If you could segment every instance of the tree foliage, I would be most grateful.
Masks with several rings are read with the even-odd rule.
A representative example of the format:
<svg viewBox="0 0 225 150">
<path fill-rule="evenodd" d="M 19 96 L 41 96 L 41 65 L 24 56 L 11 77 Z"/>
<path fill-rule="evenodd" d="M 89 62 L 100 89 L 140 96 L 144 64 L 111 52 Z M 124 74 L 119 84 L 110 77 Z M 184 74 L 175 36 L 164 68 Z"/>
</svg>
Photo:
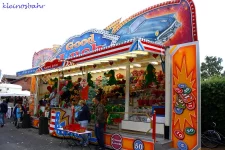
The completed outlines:
<svg viewBox="0 0 225 150">
<path fill-rule="evenodd" d="M 225 70 L 222 74 L 223 77 L 225 77 Z"/>
<path fill-rule="evenodd" d="M 223 59 L 219 57 L 213 56 L 206 56 L 205 58 L 205 62 L 202 62 L 201 65 L 201 77 L 202 79 L 206 79 L 210 77 L 217 76 L 221 76 L 222 74 L 223 66 L 221 65 L 223 61 Z M 225 73 L 224 71 L 223 75 Z"/>
<path fill-rule="evenodd" d="M 207 80 L 202 82 L 201 85 L 201 110 L 202 130 L 203 132 L 209 129 L 212 129 L 212 122 L 216 122 L 217 124 L 217 130 L 221 132 L 223 134 L 225 134 L 225 130 L 224 126 L 225 122 L 225 117 L 221 117 L 225 114 L 225 89 L 225 78 L 223 77 L 218 77 L 214 76 L 216 77 L 212 77 Z"/>
</svg>

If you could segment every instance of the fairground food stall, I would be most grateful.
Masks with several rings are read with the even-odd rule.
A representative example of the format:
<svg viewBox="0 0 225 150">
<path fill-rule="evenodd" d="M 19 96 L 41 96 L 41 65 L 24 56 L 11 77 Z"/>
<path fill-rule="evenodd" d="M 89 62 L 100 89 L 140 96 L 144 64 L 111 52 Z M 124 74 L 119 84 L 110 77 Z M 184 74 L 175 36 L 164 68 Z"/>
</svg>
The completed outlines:
<svg viewBox="0 0 225 150">
<path fill-rule="evenodd" d="M 105 144 L 114 149 L 133 149 L 137 150 L 146 149 L 168 149 L 170 146 L 181 149 L 200 149 L 200 137 L 201 125 L 200 110 L 199 51 L 197 35 L 196 16 L 194 3 L 190 0 L 173 0 L 149 7 L 135 14 L 123 21 L 117 20 L 103 30 L 92 29 L 85 32 L 80 35 L 70 37 L 64 44 L 47 49 L 44 49 L 34 54 L 33 61 L 33 68 L 28 70 L 18 72 L 17 76 L 32 76 L 32 82 L 31 89 L 33 101 L 33 106 L 35 116 L 42 115 L 46 111 L 48 106 L 42 104 L 38 105 L 39 100 L 47 100 L 50 92 L 55 88 L 60 96 L 60 107 L 52 109 L 49 130 L 52 136 L 62 137 L 61 133 L 56 128 L 65 126 L 73 122 L 74 115 L 70 106 L 75 105 L 79 99 L 85 99 L 92 112 L 94 108 L 92 103 L 92 99 L 96 93 L 97 89 L 103 89 L 102 102 L 105 106 L 108 114 L 106 131 L 105 136 Z M 151 115 L 156 112 L 156 131 L 157 137 L 156 141 L 152 139 L 150 135 L 145 133 L 152 133 L 151 126 Z M 96 115 L 93 114 L 89 129 L 93 131 L 94 127 L 93 121 Z M 93 133 L 90 142 L 95 143 L 96 139 Z"/>
</svg>

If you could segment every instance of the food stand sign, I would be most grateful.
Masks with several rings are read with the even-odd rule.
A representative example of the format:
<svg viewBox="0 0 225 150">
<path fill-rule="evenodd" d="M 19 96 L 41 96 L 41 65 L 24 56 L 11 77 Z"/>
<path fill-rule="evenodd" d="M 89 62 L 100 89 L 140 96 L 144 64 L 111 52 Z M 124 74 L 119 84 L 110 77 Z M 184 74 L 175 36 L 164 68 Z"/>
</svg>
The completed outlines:
<svg viewBox="0 0 225 150">
<path fill-rule="evenodd" d="M 120 150 L 121 149 L 123 144 L 122 145 L 123 141 L 122 136 L 119 134 L 113 134 L 111 137 L 111 144 L 112 148 L 116 150 Z"/>
<path fill-rule="evenodd" d="M 37 67 L 30 69 L 18 72 L 15 74 L 19 77 L 20 76 L 22 76 L 35 73 L 38 69 L 40 67 Z"/>
<path fill-rule="evenodd" d="M 80 35 L 71 37 L 61 46 L 56 54 L 56 58 L 65 59 L 88 53 L 97 49 L 99 49 L 116 43 L 120 36 L 111 34 L 107 31 L 103 30 L 90 29 L 92 30 L 89 30 Z"/>
<path fill-rule="evenodd" d="M 45 66 L 42 66 L 43 71 L 44 70 L 47 70 L 57 68 L 63 66 L 63 61 L 58 59 L 53 59 L 55 60 L 47 62 L 43 65 Z"/>
</svg>

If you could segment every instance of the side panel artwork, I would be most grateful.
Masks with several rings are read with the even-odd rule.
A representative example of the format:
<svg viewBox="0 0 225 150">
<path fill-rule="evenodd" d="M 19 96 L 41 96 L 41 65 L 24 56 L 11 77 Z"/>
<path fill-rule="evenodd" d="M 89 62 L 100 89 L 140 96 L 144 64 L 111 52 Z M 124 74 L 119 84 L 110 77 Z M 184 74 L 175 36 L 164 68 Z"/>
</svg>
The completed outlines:
<svg viewBox="0 0 225 150">
<path fill-rule="evenodd" d="M 171 133 L 172 135 L 173 147 L 178 148 L 184 150 L 190 149 L 190 150 L 194 149 L 198 149 L 200 146 L 201 123 L 200 112 L 201 111 L 200 106 L 201 106 L 200 101 L 200 91 L 199 72 L 199 68 L 198 42 L 188 43 L 189 44 L 178 45 L 176 49 L 172 52 L 171 56 L 172 64 L 172 117 L 172 123 L 171 127 L 172 127 Z"/>
</svg>

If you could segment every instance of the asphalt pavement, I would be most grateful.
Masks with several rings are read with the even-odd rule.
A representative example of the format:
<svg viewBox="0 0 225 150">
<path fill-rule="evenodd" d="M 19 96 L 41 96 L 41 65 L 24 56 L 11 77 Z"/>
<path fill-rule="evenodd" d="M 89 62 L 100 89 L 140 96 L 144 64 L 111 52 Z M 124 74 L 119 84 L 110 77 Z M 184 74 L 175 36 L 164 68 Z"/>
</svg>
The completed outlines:
<svg viewBox="0 0 225 150">
<path fill-rule="evenodd" d="M 79 146 L 74 146 L 72 147 L 68 145 L 69 144 L 65 141 L 61 143 L 62 139 L 53 137 L 47 134 L 48 135 L 39 135 L 38 133 L 38 129 L 32 128 L 25 128 L 27 129 L 19 128 L 18 130 L 8 118 L 5 125 L 2 129 L 0 126 L 0 150 L 73 150 L 81 150 L 79 149 L 89 150 L 89 147 L 85 147 L 83 148 Z M 92 150 L 95 150 L 95 146 L 92 145 L 90 146 Z"/>
</svg>

